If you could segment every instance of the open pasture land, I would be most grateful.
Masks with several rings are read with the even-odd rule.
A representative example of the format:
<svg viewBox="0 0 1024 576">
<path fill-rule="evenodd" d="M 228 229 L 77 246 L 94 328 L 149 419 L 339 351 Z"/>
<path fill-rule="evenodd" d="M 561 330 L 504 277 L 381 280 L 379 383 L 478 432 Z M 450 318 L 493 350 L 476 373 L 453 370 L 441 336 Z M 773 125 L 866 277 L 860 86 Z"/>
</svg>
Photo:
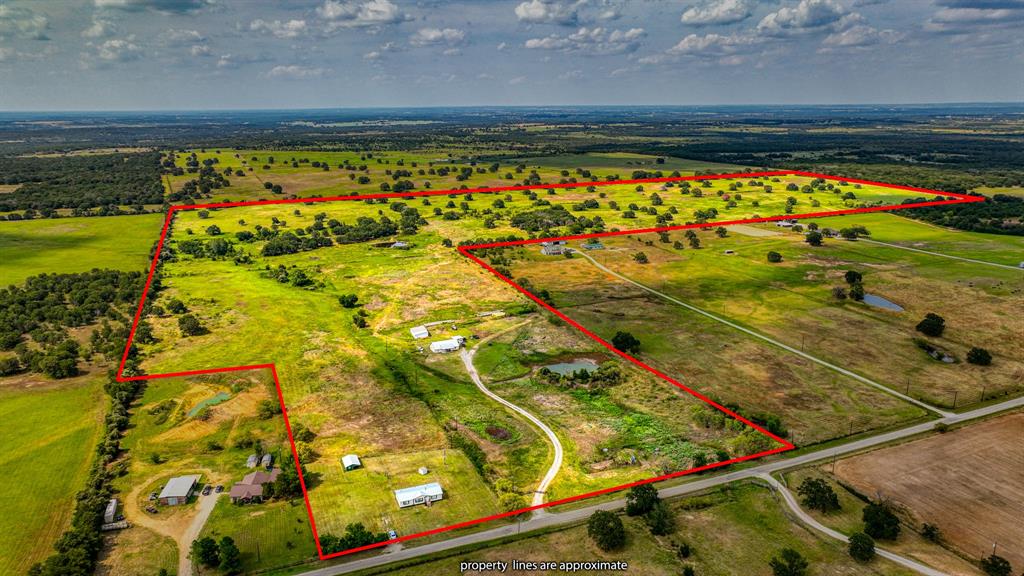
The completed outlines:
<svg viewBox="0 0 1024 576">
<path fill-rule="evenodd" d="M 826 239 L 822 246 L 809 246 L 801 234 L 791 232 L 753 236 L 741 227 L 722 238 L 711 231 L 697 232 L 702 247 L 694 250 L 680 232 L 673 232 L 667 244 L 653 234 L 609 240 L 607 250 L 590 252 L 591 256 L 609 268 L 654 289 L 735 322 L 897 390 L 939 406 L 961 406 L 987 399 L 1024 390 L 1024 344 L 1019 337 L 1024 326 L 1024 271 L 950 259 L 867 242 Z M 851 288 L 843 276 L 849 270 L 861 274 L 866 294 L 882 297 L 902 307 L 900 312 L 832 296 L 833 287 Z M 940 337 L 927 337 L 914 328 L 927 313 L 937 313 L 945 319 L 946 328 Z M 965 361 L 972 346 L 987 349 L 994 357 L 991 366 L 978 366 Z M 920 347 L 925 343 L 951 354 L 957 361 L 951 364 L 933 358 Z M 813 219 L 821 227 L 843 228 L 856 219 L 846 217 Z M 929 226 L 900 218 L 894 222 L 911 230 Z M 588 266 L 590 261 L 581 259 L 570 264 L 557 260 L 550 264 L 557 266 Z M 766 255 L 770 250 L 781 254 L 783 262 L 769 263 Z M 1000 236 L 982 240 L 992 254 Z M 638 264 L 632 255 L 643 251 L 650 263 Z M 773 225 L 765 225 L 758 230 L 781 231 Z M 675 239 L 688 247 L 674 248 Z"/>
<path fill-rule="evenodd" d="M 512 271 L 517 282 L 525 281 L 537 290 L 547 290 L 555 307 L 608 342 L 620 331 L 635 335 L 641 342 L 638 358 L 662 370 L 685 385 L 728 406 L 737 406 L 742 413 L 756 415 L 762 420 L 775 415 L 799 446 L 902 423 L 925 415 L 924 411 L 845 376 L 828 370 L 790 352 L 784 351 L 673 303 L 661 299 L 597 269 L 586 258 L 542 257 L 529 246 L 523 260 L 516 261 Z M 605 250 L 590 252 L 605 261 L 634 254 L 635 238 L 604 240 Z M 645 267 L 658 268 L 657 252 L 641 244 L 653 258 Z M 616 270 L 621 260 L 608 267 Z"/>
<path fill-rule="evenodd" d="M 866 564 L 860 564 L 849 557 L 843 544 L 819 535 L 791 521 L 783 507 L 767 489 L 751 484 L 735 484 L 713 492 L 668 503 L 678 529 L 667 536 L 652 536 L 646 524 L 639 518 L 622 517 L 627 533 L 626 545 L 621 551 L 605 552 L 596 547 L 588 536 L 586 526 L 579 526 L 444 557 L 402 568 L 387 570 L 397 576 L 428 576 L 458 572 L 460 562 L 510 561 L 514 560 L 540 562 L 625 561 L 629 566 L 628 573 L 645 576 L 679 575 L 687 564 L 694 568 L 696 574 L 711 576 L 731 576 L 737 574 L 769 576 L 773 573 L 768 562 L 784 548 L 796 549 L 810 563 L 810 574 L 822 576 L 908 576 L 914 573 L 880 558 Z M 678 545 L 687 543 L 692 551 L 685 560 L 678 555 Z M 622 571 L 599 571 L 587 572 L 596 575 L 622 574 Z M 379 569 L 359 572 L 360 576 L 384 573 Z M 525 575 L 538 573 L 510 570 L 505 573 Z M 770 536 L 770 545 L 765 545 L 766 534 Z"/>
<path fill-rule="evenodd" d="M 51 545 L 67 527 L 74 505 L 74 494 L 82 487 L 93 459 L 93 448 L 103 428 L 104 398 L 101 379 L 82 377 L 55 387 L 52 382 L 26 383 L 25 379 L 19 379 L 19 386 L 8 386 L 9 379 L 0 379 L 0 439 L 4 447 L 0 461 L 9 484 L 0 494 L 0 503 L 5 511 L 0 522 L 0 574 L 24 574 L 36 562 L 40 561 L 52 552 Z"/>
<path fill-rule="evenodd" d="M 617 184 L 597 187 L 413 197 L 181 210 L 174 213 L 161 264 L 161 290 L 145 320 L 154 338 L 137 344 L 149 375 L 274 363 L 292 423 L 312 432 L 298 448 L 311 475 L 308 494 L 315 519 L 322 510 L 331 531 L 358 520 L 375 530 L 391 526 L 384 510 L 395 505 L 385 483 L 373 482 L 380 505 L 369 511 L 336 502 L 348 493 L 339 458 L 354 453 L 372 463 L 408 454 L 445 454 L 453 464 L 467 458 L 475 465 L 459 467 L 445 482 L 455 488 L 452 497 L 394 523 L 404 534 L 495 513 L 494 499 L 509 485 L 522 502 L 506 497 L 502 509 L 523 506 L 550 462 L 550 447 L 530 424 L 502 406 L 483 403 L 457 358 L 432 356 L 409 336 L 409 327 L 427 323 L 433 339 L 454 336 L 486 338 L 510 327 L 514 320 L 483 314 L 498 311 L 513 315 L 528 312 L 523 296 L 453 250 L 454 245 L 502 235 L 541 235 L 676 223 L 692 217 L 707 220 L 776 215 L 815 209 L 836 209 L 897 204 L 909 194 L 880 185 L 833 183 L 801 175 L 712 179 L 652 186 Z M 500 382 L 499 388 L 537 410 L 551 415 L 568 447 L 570 464 L 548 498 L 561 497 L 778 448 L 776 442 L 702 405 L 667 384 L 630 368 L 611 392 L 567 382 Z M 836 396 L 838 420 L 827 437 L 875 428 L 879 412 L 884 422 L 916 418 L 920 413 L 885 396 L 860 403 L 860 391 L 836 393 L 836 376 L 822 372 L 820 398 Z M 402 220 L 401 232 L 373 235 L 373 224 Z M 580 425 L 578 413 L 595 418 L 594 431 Z M 198 328 L 183 332 L 185 314 L 198 320 Z M 490 496 L 461 499 L 458 494 L 479 491 Z M 338 241 L 311 245 L 306 240 L 333 237 Z M 815 368 L 796 366 L 801 381 Z M 687 409 L 671 411 L 664 404 L 678 402 Z M 347 294 L 359 298 L 346 306 L 339 302 Z M 353 229 L 370 234 L 352 239 Z"/>
<path fill-rule="evenodd" d="M 144 269 L 150 256 L 150 250 L 160 231 L 164 216 L 157 214 L 108 217 L 89 217 L 11 221 L 0 223 L 0 287 L 21 283 L 30 276 L 45 273 L 74 273 L 100 268 L 134 271 Z"/>
<path fill-rule="evenodd" d="M 997 553 L 1010 561 L 1015 570 L 1024 565 L 1024 550 L 1019 546 L 1024 540 L 1024 525 L 1019 521 L 1024 515 L 1024 446 L 1024 414 L 1015 413 L 899 445 L 880 449 L 839 461 L 834 469 L 836 477 L 862 494 L 892 500 L 916 525 L 926 522 L 939 526 L 945 541 L 973 559 L 991 555 L 993 542 L 997 545 Z"/>
</svg>

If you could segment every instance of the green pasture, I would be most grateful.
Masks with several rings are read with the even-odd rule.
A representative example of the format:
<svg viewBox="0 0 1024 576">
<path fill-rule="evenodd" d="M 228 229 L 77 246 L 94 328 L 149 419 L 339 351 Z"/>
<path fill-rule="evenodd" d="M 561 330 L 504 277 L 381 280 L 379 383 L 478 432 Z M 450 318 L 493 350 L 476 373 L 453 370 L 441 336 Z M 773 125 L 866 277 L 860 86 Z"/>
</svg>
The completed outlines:
<svg viewBox="0 0 1024 576">
<path fill-rule="evenodd" d="M 93 449 L 103 428 L 104 398 L 101 379 L 86 377 L 60 388 L 0 388 L 0 435 L 4 447 L 0 460 L 9 484 L 0 494 L 0 503 L 5 511 L 0 522 L 0 574 L 23 574 L 36 562 L 41 561 L 52 552 L 51 545 L 68 526 L 74 506 L 73 495 L 83 486 L 93 459 Z"/>
<path fill-rule="evenodd" d="M 0 223 L 0 286 L 22 283 L 28 277 L 44 273 L 70 273 L 87 271 L 97 267 L 124 270 L 142 270 L 147 268 L 150 249 L 158 239 L 164 217 L 160 214 L 106 217 L 87 217 L 9 221 Z"/>
</svg>

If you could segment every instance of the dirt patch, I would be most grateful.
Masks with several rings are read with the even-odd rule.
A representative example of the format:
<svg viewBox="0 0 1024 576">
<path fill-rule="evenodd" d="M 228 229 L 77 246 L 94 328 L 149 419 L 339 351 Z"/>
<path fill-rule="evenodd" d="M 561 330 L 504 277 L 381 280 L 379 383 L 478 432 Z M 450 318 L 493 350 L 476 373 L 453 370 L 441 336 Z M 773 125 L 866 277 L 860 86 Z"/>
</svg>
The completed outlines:
<svg viewBox="0 0 1024 576">
<path fill-rule="evenodd" d="M 1019 520 L 1024 517 L 1024 464 L 1024 414 L 1017 413 L 938 435 L 844 460 L 836 465 L 836 476 L 861 493 L 870 496 L 888 498 L 902 508 L 916 522 L 928 522 L 939 526 L 948 542 L 970 557 L 977 558 L 990 554 L 993 542 L 998 544 L 997 551 L 1015 566 L 1024 565 L 1024 550 L 1014 544 L 1024 542 L 1024 525 Z"/>
</svg>

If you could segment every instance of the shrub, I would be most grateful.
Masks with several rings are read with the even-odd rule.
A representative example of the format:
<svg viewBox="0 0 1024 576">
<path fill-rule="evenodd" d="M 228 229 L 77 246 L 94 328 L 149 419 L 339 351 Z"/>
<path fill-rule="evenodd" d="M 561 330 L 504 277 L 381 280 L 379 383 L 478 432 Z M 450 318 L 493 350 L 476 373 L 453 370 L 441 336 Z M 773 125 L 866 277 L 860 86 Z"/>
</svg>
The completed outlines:
<svg viewBox="0 0 1024 576">
<path fill-rule="evenodd" d="M 778 263 L 783 261 L 783 258 L 781 254 L 775 251 L 769 251 L 767 254 L 767 261 L 771 263 Z"/>
<path fill-rule="evenodd" d="M 940 337 L 945 329 L 944 319 L 940 316 L 933 313 L 927 313 L 924 319 L 917 324 L 916 330 L 932 337 Z"/>
<path fill-rule="evenodd" d="M 848 546 L 848 552 L 851 557 L 860 562 L 867 562 L 873 559 L 875 555 L 875 548 L 874 541 L 869 535 L 862 532 L 858 532 L 850 535 Z"/>
<path fill-rule="evenodd" d="M 1011 565 L 1008 560 L 995 554 L 993 554 L 981 560 L 980 564 L 983 571 L 989 576 L 1010 576 L 1012 569 Z"/>
<path fill-rule="evenodd" d="M 592 515 L 588 521 L 588 534 L 601 550 L 608 551 L 619 549 L 625 544 L 626 535 L 622 521 L 616 514 L 606 511 L 597 511 Z"/>
<path fill-rule="evenodd" d="M 807 573 L 808 563 L 797 550 L 786 548 L 781 550 L 779 554 L 771 559 L 769 563 L 774 576 L 803 576 Z"/>
<path fill-rule="evenodd" d="M 895 540 L 898 536 L 900 532 L 900 525 L 899 520 L 893 512 L 889 505 L 882 503 L 872 503 L 864 508 L 862 516 L 865 526 L 864 532 L 873 538 L 887 540 Z"/>
<path fill-rule="evenodd" d="M 990 365 L 992 360 L 992 356 L 986 349 L 977 347 L 972 347 L 967 354 L 967 361 L 972 364 L 984 366 Z"/>
<path fill-rule="evenodd" d="M 626 496 L 626 513 L 630 516 L 637 516 L 646 514 L 652 510 L 660 501 L 656 488 L 650 484 L 642 484 L 631 488 Z"/>
</svg>

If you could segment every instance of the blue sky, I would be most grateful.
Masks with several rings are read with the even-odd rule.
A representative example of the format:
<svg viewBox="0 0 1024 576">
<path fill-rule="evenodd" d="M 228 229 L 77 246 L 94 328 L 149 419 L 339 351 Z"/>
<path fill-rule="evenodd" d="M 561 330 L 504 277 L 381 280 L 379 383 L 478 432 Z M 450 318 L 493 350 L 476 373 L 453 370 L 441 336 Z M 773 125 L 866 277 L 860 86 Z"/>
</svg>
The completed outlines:
<svg viewBox="0 0 1024 576">
<path fill-rule="evenodd" d="M 319 0 L 276 2 L 224 0 L 0 0 L 0 110 L 90 110 L 485 105 L 613 104 L 892 103 L 1024 100 L 1024 0 L 629 0 L 493 0 L 444 2 L 429 0 Z"/>
</svg>

